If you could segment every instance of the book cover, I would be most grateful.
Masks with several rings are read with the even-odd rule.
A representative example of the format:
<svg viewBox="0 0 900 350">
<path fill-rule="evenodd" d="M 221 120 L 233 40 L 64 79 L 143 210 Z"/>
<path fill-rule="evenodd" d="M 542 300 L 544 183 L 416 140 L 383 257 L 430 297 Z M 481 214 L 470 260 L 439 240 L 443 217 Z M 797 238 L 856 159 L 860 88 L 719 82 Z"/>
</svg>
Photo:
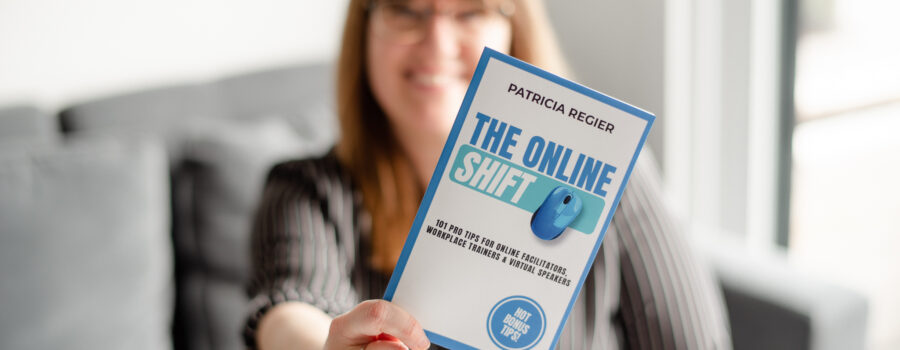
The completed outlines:
<svg viewBox="0 0 900 350">
<path fill-rule="evenodd" d="M 647 112 L 486 47 L 482 55 L 414 221 L 384 297 L 404 308 L 421 322 L 431 342 L 452 349 L 553 349 L 593 261 L 655 117 Z"/>
</svg>

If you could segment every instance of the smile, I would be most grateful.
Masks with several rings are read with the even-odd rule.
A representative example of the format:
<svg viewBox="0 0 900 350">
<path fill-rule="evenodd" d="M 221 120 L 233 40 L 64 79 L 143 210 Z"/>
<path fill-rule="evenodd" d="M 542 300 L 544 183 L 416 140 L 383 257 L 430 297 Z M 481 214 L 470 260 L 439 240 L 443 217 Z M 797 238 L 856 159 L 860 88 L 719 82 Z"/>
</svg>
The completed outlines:
<svg viewBox="0 0 900 350">
<path fill-rule="evenodd" d="M 412 80 L 417 83 L 426 86 L 434 86 L 445 85 L 451 81 L 452 77 L 446 74 L 412 74 Z"/>
</svg>

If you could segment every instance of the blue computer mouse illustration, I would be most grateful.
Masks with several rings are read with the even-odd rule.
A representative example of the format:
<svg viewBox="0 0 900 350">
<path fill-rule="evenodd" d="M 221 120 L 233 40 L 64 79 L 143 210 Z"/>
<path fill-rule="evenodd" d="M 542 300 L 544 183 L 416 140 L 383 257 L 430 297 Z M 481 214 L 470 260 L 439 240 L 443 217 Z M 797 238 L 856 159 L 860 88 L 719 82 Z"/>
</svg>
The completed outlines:
<svg viewBox="0 0 900 350">
<path fill-rule="evenodd" d="M 574 220 L 578 216 L 582 209 L 582 201 L 572 190 L 564 186 L 559 186 L 550 192 L 544 201 L 534 213 L 531 220 L 531 226 L 532 230 L 537 237 L 546 240 L 551 240 L 557 238 Z"/>
</svg>

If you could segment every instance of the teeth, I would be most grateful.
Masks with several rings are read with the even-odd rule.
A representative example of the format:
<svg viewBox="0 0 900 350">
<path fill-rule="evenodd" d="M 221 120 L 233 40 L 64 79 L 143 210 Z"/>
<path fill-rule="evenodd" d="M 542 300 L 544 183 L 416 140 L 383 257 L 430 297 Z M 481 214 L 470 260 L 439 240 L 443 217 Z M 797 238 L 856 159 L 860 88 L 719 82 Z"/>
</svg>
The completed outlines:
<svg viewBox="0 0 900 350">
<path fill-rule="evenodd" d="M 435 74 L 437 75 L 429 74 L 414 74 L 414 80 L 419 83 L 423 85 L 432 86 L 444 84 L 449 81 L 449 76 L 441 74 Z"/>
</svg>

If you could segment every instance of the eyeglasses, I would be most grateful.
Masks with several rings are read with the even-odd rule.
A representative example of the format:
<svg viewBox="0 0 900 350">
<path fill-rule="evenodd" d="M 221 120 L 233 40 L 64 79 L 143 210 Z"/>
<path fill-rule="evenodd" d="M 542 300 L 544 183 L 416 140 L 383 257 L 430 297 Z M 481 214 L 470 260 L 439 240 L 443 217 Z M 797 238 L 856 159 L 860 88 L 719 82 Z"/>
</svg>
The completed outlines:
<svg viewBox="0 0 900 350">
<path fill-rule="evenodd" d="M 486 27 L 500 23 L 507 23 L 514 10 L 514 5 L 512 1 L 502 1 L 496 6 L 490 6 L 483 1 L 471 0 L 457 1 L 453 8 L 442 11 L 437 11 L 431 6 L 418 1 L 387 0 L 383 1 L 372 1 L 368 7 L 370 19 L 373 23 L 376 34 L 392 42 L 402 44 L 412 44 L 420 42 L 427 34 L 429 21 L 432 16 L 447 15 L 454 25 L 458 38 L 473 39 Z"/>
</svg>

